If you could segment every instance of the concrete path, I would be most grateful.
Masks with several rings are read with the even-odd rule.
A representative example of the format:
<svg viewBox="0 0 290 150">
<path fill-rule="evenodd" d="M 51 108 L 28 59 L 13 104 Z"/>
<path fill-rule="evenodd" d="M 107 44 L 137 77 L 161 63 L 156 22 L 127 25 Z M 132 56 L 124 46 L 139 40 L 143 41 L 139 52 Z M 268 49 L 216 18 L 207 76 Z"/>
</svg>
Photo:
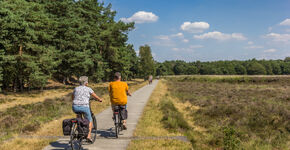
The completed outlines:
<svg viewBox="0 0 290 150">
<path fill-rule="evenodd" d="M 127 130 L 121 131 L 118 139 L 115 138 L 114 128 L 114 124 L 112 118 L 112 112 L 111 107 L 98 114 L 96 117 L 98 125 L 98 132 L 97 130 L 98 135 L 97 139 L 95 143 L 90 145 L 83 145 L 83 148 L 89 150 L 125 150 L 130 142 L 130 138 L 132 138 L 135 129 L 139 119 L 148 100 L 152 92 L 156 86 L 158 82 L 156 79 L 151 85 L 147 85 L 134 92 L 131 97 L 128 97 L 128 111 Z M 69 149 L 68 141 L 69 143 L 69 137 L 64 137 L 44 148 L 44 150 L 58 150 Z"/>
</svg>

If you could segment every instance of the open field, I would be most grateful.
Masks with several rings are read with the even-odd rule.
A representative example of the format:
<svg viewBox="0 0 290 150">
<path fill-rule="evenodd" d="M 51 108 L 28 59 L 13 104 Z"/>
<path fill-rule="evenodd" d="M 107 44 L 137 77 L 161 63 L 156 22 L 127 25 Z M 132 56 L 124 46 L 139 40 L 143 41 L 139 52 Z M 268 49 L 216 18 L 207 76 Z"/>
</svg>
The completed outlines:
<svg viewBox="0 0 290 150">
<path fill-rule="evenodd" d="M 185 135 L 191 143 L 193 149 L 260 149 L 267 150 L 278 149 L 287 150 L 290 146 L 290 76 L 180 76 L 167 77 L 162 81 L 158 87 L 162 94 L 153 96 L 144 112 L 142 121 L 139 123 L 135 132 L 136 136 L 160 136 Z M 165 149 L 174 142 L 170 141 L 160 141 L 156 140 L 148 141 L 140 140 L 131 142 L 129 149 L 136 149 L 140 148 L 147 149 Z"/>
<path fill-rule="evenodd" d="M 0 112 L 0 127 L 1 131 L 0 142 L 1 144 L 0 149 L 13 149 L 17 147 L 17 149 L 40 149 L 48 144 L 52 141 L 57 139 L 46 139 L 36 138 L 30 139 L 19 137 L 17 137 L 22 135 L 37 136 L 62 136 L 62 131 L 61 124 L 63 119 L 75 117 L 75 116 L 71 109 L 71 95 L 72 89 L 67 91 L 66 96 L 49 99 L 42 99 L 38 102 L 20 105 L 16 105 L 5 110 Z M 92 102 L 92 108 L 95 114 L 99 113 L 110 105 L 109 98 L 107 93 L 107 89 L 108 83 L 102 83 L 98 84 L 93 84 L 89 85 L 96 93 L 104 99 L 103 103 L 96 102 Z M 142 80 L 136 80 L 128 82 L 130 89 L 132 92 L 147 84 L 147 83 Z M 37 96 L 40 96 L 44 93 L 39 93 L 39 95 L 35 94 L 32 98 L 41 99 Z M 5 140 L 12 138 L 11 140 L 5 141 Z"/>
</svg>

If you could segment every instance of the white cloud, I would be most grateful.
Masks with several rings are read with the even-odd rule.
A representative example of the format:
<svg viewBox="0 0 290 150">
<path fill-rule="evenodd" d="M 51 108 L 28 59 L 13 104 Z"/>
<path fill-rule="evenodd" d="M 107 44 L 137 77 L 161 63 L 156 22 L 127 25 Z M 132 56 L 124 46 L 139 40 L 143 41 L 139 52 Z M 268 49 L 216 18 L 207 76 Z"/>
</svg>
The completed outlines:
<svg viewBox="0 0 290 150">
<path fill-rule="evenodd" d="M 155 22 L 157 21 L 159 17 L 157 16 L 153 13 L 151 12 L 139 11 L 137 12 L 132 16 L 128 18 L 121 18 L 120 20 L 127 23 L 129 22 L 133 22 L 141 24 L 142 23 L 146 23 Z"/>
<path fill-rule="evenodd" d="M 194 33 L 200 33 L 209 28 L 211 26 L 206 22 L 192 22 L 194 23 L 188 22 L 184 22 L 181 26 L 181 30 Z"/>
<path fill-rule="evenodd" d="M 253 45 L 254 43 L 251 41 L 248 42 L 249 45 Z"/>
<path fill-rule="evenodd" d="M 180 32 L 176 34 L 172 34 L 171 37 L 176 37 L 183 38 L 184 37 L 183 33 Z"/>
<path fill-rule="evenodd" d="M 268 49 L 263 52 L 267 53 L 272 53 L 278 51 L 275 49 Z"/>
<path fill-rule="evenodd" d="M 166 47 L 174 46 L 175 44 L 175 42 L 171 40 L 170 36 L 164 35 L 158 35 L 160 36 L 156 36 L 155 39 L 159 39 L 152 42 L 151 43 L 152 45 L 163 46 L 168 46 Z"/>
<path fill-rule="evenodd" d="M 286 19 L 279 24 L 285 26 L 290 26 L 290 19 L 286 18 L 288 19 Z"/>
<path fill-rule="evenodd" d="M 268 34 L 264 37 L 269 38 L 276 42 L 285 42 L 286 43 L 290 42 L 290 34 L 282 34 L 274 33 L 270 33 Z"/>
<path fill-rule="evenodd" d="M 247 49 L 260 49 L 265 47 L 257 45 L 256 45 L 253 45 L 245 47 Z"/>
<path fill-rule="evenodd" d="M 197 39 L 210 39 L 221 40 L 221 41 L 233 39 L 238 40 L 245 40 L 248 38 L 244 37 L 244 35 L 240 33 L 234 33 L 230 34 L 222 33 L 218 31 L 215 31 L 211 32 L 205 33 L 201 35 L 194 35 L 194 38 Z"/>
<path fill-rule="evenodd" d="M 188 39 L 184 39 L 182 40 L 184 43 L 188 43 L 190 41 Z"/>
<path fill-rule="evenodd" d="M 181 51 L 186 52 L 192 52 L 199 48 L 205 47 L 202 45 L 190 45 L 189 47 L 183 48 L 179 48 L 175 47 L 171 49 L 174 51 L 181 52 Z"/>
<path fill-rule="evenodd" d="M 160 40 L 170 40 L 170 37 L 165 35 L 162 35 L 155 37 Z"/>
</svg>

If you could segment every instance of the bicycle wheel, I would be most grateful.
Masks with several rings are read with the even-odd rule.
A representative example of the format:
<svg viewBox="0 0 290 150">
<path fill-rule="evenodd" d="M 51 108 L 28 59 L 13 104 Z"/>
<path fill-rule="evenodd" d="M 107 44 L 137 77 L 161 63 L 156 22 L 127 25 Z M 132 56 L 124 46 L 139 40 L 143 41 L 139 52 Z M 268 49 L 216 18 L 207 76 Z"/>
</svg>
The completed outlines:
<svg viewBox="0 0 290 150">
<path fill-rule="evenodd" d="M 94 115 L 92 117 L 93 123 L 92 132 L 91 130 L 91 135 L 93 143 L 95 142 L 97 135 L 97 121 Z"/>
<path fill-rule="evenodd" d="M 116 138 L 118 138 L 119 130 L 119 118 L 118 118 L 116 113 L 114 117 L 115 125 L 115 134 Z"/>
<path fill-rule="evenodd" d="M 72 130 L 71 128 L 70 141 L 70 145 L 72 149 L 73 150 L 80 150 L 81 146 L 81 142 L 79 140 L 77 136 L 76 123 L 73 123 Z"/>
</svg>

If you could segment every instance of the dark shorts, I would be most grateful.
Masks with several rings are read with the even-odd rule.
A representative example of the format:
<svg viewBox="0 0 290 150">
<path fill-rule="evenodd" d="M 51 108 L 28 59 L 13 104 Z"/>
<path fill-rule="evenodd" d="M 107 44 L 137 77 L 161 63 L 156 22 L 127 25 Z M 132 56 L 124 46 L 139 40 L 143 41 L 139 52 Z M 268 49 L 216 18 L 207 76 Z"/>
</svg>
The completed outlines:
<svg viewBox="0 0 290 150">
<path fill-rule="evenodd" d="M 127 105 L 111 105 L 113 113 L 115 110 L 116 109 L 120 109 L 121 111 L 121 116 L 122 120 L 126 120 L 128 117 Z"/>
</svg>

